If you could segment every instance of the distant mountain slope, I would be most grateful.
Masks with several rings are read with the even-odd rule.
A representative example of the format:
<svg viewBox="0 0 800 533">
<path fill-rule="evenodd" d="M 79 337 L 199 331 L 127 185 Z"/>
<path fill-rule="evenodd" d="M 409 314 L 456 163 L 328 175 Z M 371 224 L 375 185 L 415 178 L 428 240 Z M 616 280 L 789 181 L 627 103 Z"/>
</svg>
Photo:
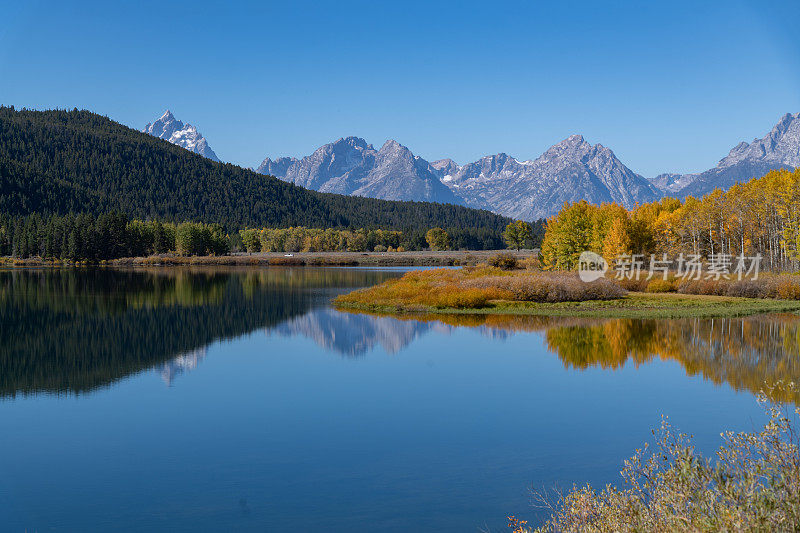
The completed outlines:
<svg viewBox="0 0 800 533">
<path fill-rule="evenodd" d="M 750 143 L 743 142 L 734 147 L 714 168 L 698 174 L 663 174 L 651 180 L 653 184 L 674 195 L 684 197 L 689 195 L 698 197 L 711 192 L 716 188 L 727 189 L 736 183 L 747 181 L 753 178 L 762 176 L 771 170 L 784 168 L 793 169 L 800 166 L 800 113 L 790 114 L 786 113 L 766 136 L 760 139 L 755 139 Z"/>
<path fill-rule="evenodd" d="M 363 139 L 351 136 L 323 145 L 308 156 L 298 159 L 293 157 L 265 158 L 256 171 L 315 191 L 390 200 L 425 201 L 459 205 L 488 210 L 510 217 L 533 220 L 555 214 L 564 202 L 572 202 L 583 199 L 593 203 L 616 202 L 630 208 L 636 204 L 654 201 L 665 195 L 683 197 L 688 195 L 701 196 L 718 187 L 726 189 L 736 183 L 766 174 L 771 169 L 800 167 L 800 113 L 785 115 L 766 137 L 748 143 L 740 143 L 714 168 L 698 174 L 664 173 L 648 180 L 626 167 L 611 150 L 599 144 L 591 145 L 580 135 L 574 135 L 553 146 L 534 161 L 521 161 L 502 153 L 461 166 L 448 158 L 430 163 L 394 140 L 387 141 L 377 150 Z M 145 128 L 145 132 L 217 161 L 217 157 L 194 127 L 179 121 L 169 111 Z"/>
<path fill-rule="evenodd" d="M 347 137 L 322 146 L 312 154 L 299 160 L 286 157 L 273 161 L 267 157 L 259 166 L 256 171 L 317 191 L 394 200 L 410 200 L 460 204 L 465 203 L 453 194 L 438 178 L 436 170 L 425 160 L 412 154 L 410 150 L 393 140 L 389 140 L 378 150 L 361 138 Z"/>
<path fill-rule="evenodd" d="M 555 214 L 564 202 L 585 199 L 591 202 L 617 201 L 627 207 L 659 198 L 659 191 L 646 180 L 623 165 L 610 150 L 600 145 L 590 145 L 578 134 L 552 147 L 535 161 L 519 161 L 505 154 L 485 157 L 476 162 L 460 166 L 448 158 L 429 163 L 395 141 L 388 141 L 378 150 L 359 137 L 347 137 L 321 147 L 311 155 L 300 159 L 289 158 L 265 159 L 256 170 L 314 190 L 387 199 L 414 199 L 467 205 L 512 217 L 533 220 Z"/>
<path fill-rule="evenodd" d="M 182 147 L 190 151 L 197 153 L 214 161 L 220 161 L 203 136 L 199 133 L 195 127 L 190 124 L 185 124 L 175 118 L 168 109 L 161 117 L 154 122 L 146 125 L 143 132 L 165 140 L 171 143 Z"/>
<path fill-rule="evenodd" d="M 674 193 L 686 187 L 696 179 L 697 175 L 689 174 L 664 173 L 653 178 L 649 178 L 650 183 L 660 190 L 669 193 Z"/>
<path fill-rule="evenodd" d="M 556 214 L 565 201 L 572 202 L 583 199 L 592 203 L 617 202 L 629 208 L 636 204 L 657 200 L 661 193 L 643 177 L 633 172 L 620 162 L 611 150 L 599 144 L 591 145 L 580 135 L 573 135 L 550 148 L 535 161 L 519 161 L 505 154 L 484 157 L 476 162 L 459 167 L 448 160 L 441 160 L 434 163 L 443 182 L 456 194 L 465 199 L 467 205 L 484 208 L 512 217 L 531 220 Z"/>
<path fill-rule="evenodd" d="M 85 212 L 96 214 L 117 209 L 132 217 L 217 222 L 233 230 L 246 226 L 383 227 L 402 229 L 424 229 L 434 226 L 462 228 L 484 236 L 487 231 L 496 236 L 509 220 L 491 213 L 457 206 L 417 202 L 395 202 L 317 193 L 229 164 L 215 162 L 87 111 L 17 111 L 8 107 L 0 107 L 0 211 L 13 215 Z"/>
</svg>

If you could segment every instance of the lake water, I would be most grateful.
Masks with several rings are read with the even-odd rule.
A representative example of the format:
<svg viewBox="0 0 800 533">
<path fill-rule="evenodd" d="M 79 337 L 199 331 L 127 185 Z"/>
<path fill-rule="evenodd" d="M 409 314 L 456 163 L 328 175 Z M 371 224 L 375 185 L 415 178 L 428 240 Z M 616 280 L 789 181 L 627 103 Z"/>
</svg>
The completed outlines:
<svg viewBox="0 0 800 533">
<path fill-rule="evenodd" d="M 530 490 L 590 482 L 596 486 L 618 481 L 623 460 L 650 438 L 663 413 L 708 453 L 718 446 L 722 429 L 753 430 L 764 419 L 753 395 L 766 383 L 800 379 L 800 317 L 789 315 L 718 320 L 604 320 L 449 317 L 418 321 L 338 312 L 329 307 L 331 296 L 395 276 L 401 272 L 358 269 L 224 269 L 119 271 L 0 271 L 0 522 L 2 531 L 503 531 L 509 513 L 535 522 L 538 515 L 530 503 Z"/>
</svg>

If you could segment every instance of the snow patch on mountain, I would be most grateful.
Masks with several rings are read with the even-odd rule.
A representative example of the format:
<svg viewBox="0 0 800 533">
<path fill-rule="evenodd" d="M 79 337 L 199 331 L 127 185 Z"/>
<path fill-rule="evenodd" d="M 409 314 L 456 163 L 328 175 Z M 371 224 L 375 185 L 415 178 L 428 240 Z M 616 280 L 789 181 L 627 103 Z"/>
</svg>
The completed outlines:
<svg viewBox="0 0 800 533">
<path fill-rule="evenodd" d="M 737 144 L 713 169 L 697 174 L 664 173 L 648 180 L 626 167 L 610 149 L 600 144 L 590 144 L 580 135 L 573 135 L 554 145 L 534 160 L 519 160 L 503 152 L 461 166 L 451 159 L 440 159 L 430 163 L 394 140 L 389 140 L 378 150 L 360 137 L 347 137 L 321 147 L 312 154 L 301 159 L 285 157 L 274 160 L 266 158 L 256 170 L 313 190 L 396 200 L 431 201 L 460 204 L 486 209 L 515 218 L 532 220 L 557 214 L 564 202 L 585 200 L 591 203 L 616 202 L 628 208 L 668 196 L 701 196 L 718 187 L 726 189 L 736 183 L 758 177 L 775 168 L 795 168 L 800 166 L 800 113 L 785 115 L 765 137 Z"/>
<path fill-rule="evenodd" d="M 444 183 L 464 199 L 467 205 L 480 208 L 487 208 L 504 215 L 529 220 L 550 216 L 558 212 L 565 201 L 572 202 L 583 199 L 595 203 L 615 201 L 629 208 L 638 203 L 653 201 L 660 196 L 659 191 L 644 178 L 630 170 L 618 160 L 611 150 L 599 144 L 591 145 L 580 135 L 573 135 L 554 145 L 534 161 L 521 161 L 503 153 L 482 158 L 475 162 L 459 167 L 451 180 Z"/>
<path fill-rule="evenodd" d="M 215 161 L 219 162 L 220 160 L 208 144 L 206 140 L 197 130 L 194 126 L 176 119 L 168 109 L 160 118 L 153 122 L 146 125 L 143 132 L 168 141 L 173 144 L 177 145 Z"/>
</svg>

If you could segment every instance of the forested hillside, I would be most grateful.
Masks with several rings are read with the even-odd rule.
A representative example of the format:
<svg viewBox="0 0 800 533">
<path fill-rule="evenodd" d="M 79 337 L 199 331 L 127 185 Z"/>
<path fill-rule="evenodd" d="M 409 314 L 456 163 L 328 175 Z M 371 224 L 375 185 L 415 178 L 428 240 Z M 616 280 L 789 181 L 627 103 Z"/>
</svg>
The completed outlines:
<svg viewBox="0 0 800 533">
<path fill-rule="evenodd" d="M 221 224 L 227 232 L 246 227 L 278 227 L 426 229 L 432 227 L 459 228 L 483 241 L 486 235 L 499 236 L 509 219 L 487 212 L 450 205 L 419 202 L 394 202 L 313 192 L 234 165 L 217 163 L 88 111 L 18 111 L 11 107 L 0 107 L 0 212 L 10 215 L 87 213 L 95 216 L 112 212 L 120 212 L 131 218 L 166 221 L 193 221 Z"/>
</svg>

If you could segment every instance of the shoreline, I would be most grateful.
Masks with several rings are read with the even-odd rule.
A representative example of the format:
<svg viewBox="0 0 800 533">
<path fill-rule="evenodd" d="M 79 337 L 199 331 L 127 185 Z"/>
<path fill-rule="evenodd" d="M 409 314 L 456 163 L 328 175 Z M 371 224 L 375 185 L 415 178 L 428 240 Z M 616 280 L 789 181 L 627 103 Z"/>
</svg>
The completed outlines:
<svg viewBox="0 0 800 533">
<path fill-rule="evenodd" d="M 488 258 L 499 253 L 510 253 L 520 260 L 537 255 L 539 250 L 466 250 L 462 251 L 417 251 L 395 252 L 300 252 L 292 253 L 276 252 L 242 253 L 220 256 L 189 256 L 167 255 L 122 258 L 98 262 L 78 261 L 44 260 L 39 258 L 19 259 L 8 257 L 0 258 L 0 267 L 18 268 L 31 267 L 52 267 L 56 268 L 94 266 L 108 267 L 201 266 L 345 266 L 429 266 L 433 267 L 452 266 L 471 266 L 486 262 Z"/>
<path fill-rule="evenodd" d="M 492 301 L 486 307 L 474 308 L 462 308 L 423 306 L 406 307 L 386 305 L 345 302 L 335 299 L 332 305 L 339 310 L 361 312 L 410 318 L 414 316 L 459 315 L 498 316 L 540 316 L 586 318 L 630 318 L 653 319 L 690 318 L 725 318 L 787 312 L 800 312 L 800 301 L 666 293 L 659 294 L 636 292 L 631 292 L 623 298 L 611 300 L 589 300 L 578 302 L 542 303 L 538 302 Z"/>
</svg>

